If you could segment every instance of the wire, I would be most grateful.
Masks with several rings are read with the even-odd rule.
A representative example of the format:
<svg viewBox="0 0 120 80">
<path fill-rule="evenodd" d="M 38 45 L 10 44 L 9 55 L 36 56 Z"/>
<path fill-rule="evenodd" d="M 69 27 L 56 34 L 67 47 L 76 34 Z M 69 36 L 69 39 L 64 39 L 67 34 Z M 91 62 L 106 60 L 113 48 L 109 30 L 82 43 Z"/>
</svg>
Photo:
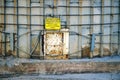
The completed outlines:
<svg viewBox="0 0 120 80">
<path fill-rule="evenodd" d="M 40 31 L 35 45 L 34 47 L 30 52 L 30 54 L 27 52 L 21 49 L 17 46 L 14 46 L 17 48 L 21 51 L 29 55 L 30 56 L 32 56 L 33 53 L 36 49 L 39 43 L 41 31 Z"/>
<path fill-rule="evenodd" d="M 34 48 L 30 51 L 30 54 L 27 52 L 19 48 L 18 46 L 14 45 L 14 47 L 15 47 L 26 54 L 30 56 L 31 56 L 36 49 L 39 43 L 40 38 L 41 34 L 41 32 L 44 30 L 32 30 L 32 32 L 37 31 L 39 31 L 39 33 L 37 37 L 38 37 L 35 44 Z M 27 32 L 21 35 L 20 35 L 16 37 L 20 37 L 31 32 L 30 30 L 29 32 Z M 1 33 L 10 34 L 9 32 L 0 31 Z M 16 39 L 16 41 L 17 41 L 17 40 Z"/>
<path fill-rule="evenodd" d="M 41 31 L 40 30 L 38 37 L 38 38 L 34 47 L 30 53 L 31 57 L 33 53 L 34 52 L 38 45 L 39 44 Z"/>
</svg>

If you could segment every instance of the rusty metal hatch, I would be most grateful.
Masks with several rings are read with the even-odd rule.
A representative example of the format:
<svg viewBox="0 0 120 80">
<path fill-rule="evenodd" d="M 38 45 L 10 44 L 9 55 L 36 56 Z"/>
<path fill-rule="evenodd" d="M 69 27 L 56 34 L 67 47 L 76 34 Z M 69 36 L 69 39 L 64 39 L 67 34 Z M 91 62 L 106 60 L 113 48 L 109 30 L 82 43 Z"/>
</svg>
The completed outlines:
<svg viewBox="0 0 120 80">
<path fill-rule="evenodd" d="M 47 31 L 46 31 L 44 35 L 44 53 L 45 59 L 47 56 L 47 59 L 66 59 L 68 54 L 68 45 L 69 41 L 68 40 L 69 37 L 68 34 L 69 36 L 68 32 L 64 32 L 60 31 L 61 32 L 49 31 L 51 32 Z"/>
<path fill-rule="evenodd" d="M 58 32 L 60 33 L 56 32 L 58 33 L 54 32 L 47 32 L 45 36 L 45 42 L 44 40 L 45 44 L 45 53 L 48 55 L 55 56 L 64 54 L 63 53 L 63 46 L 64 46 L 63 42 L 62 38 L 63 40 L 63 33 Z"/>
</svg>

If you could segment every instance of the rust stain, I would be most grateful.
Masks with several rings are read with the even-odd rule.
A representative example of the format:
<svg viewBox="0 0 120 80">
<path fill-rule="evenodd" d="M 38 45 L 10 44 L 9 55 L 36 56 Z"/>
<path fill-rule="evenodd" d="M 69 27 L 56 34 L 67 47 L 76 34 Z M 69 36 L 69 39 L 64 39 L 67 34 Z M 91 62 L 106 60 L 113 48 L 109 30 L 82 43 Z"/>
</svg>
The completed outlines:
<svg viewBox="0 0 120 80">
<path fill-rule="evenodd" d="M 64 44 L 62 39 L 63 37 L 63 33 L 59 32 L 47 32 L 45 36 L 45 51 L 47 54 L 46 55 L 46 59 L 64 59 L 68 57 L 69 56 L 63 55 L 63 50 Z"/>
<path fill-rule="evenodd" d="M 79 1 L 82 5 L 83 0 L 79 0 Z"/>
<path fill-rule="evenodd" d="M 88 46 L 84 46 L 86 47 L 82 48 L 82 55 L 83 59 L 85 57 L 90 57 L 90 47 Z M 103 48 L 103 55 L 106 56 L 110 56 L 111 54 L 110 50 L 107 48 Z M 96 57 L 100 55 L 100 48 L 95 48 L 93 53 L 93 57 Z M 116 51 L 116 50 L 115 49 L 115 51 Z"/>
<path fill-rule="evenodd" d="M 2 55 L 2 49 L 0 47 L 0 55 Z"/>
<path fill-rule="evenodd" d="M 110 56 L 111 54 L 110 50 L 107 48 L 103 48 L 104 54 L 102 55 L 106 56 Z"/>
<path fill-rule="evenodd" d="M 46 52 L 49 54 L 62 54 L 63 52 L 62 53 L 63 49 L 62 37 L 62 33 L 58 33 L 50 32 L 52 33 L 47 33 L 46 36 L 46 42 L 45 40 L 46 44 Z"/>
<path fill-rule="evenodd" d="M 84 46 L 86 47 L 82 48 L 82 57 L 90 57 L 90 47 L 88 46 Z"/>
<path fill-rule="evenodd" d="M 93 54 L 94 58 L 95 57 L 100 55 L 100 49 L 99 48 L 95 48 Z"/>
<path fill-rule="evenodd" d="M 58 59 L 56 60 L 64 59 L 64 60 L 68 59 L 68 54 L 64 54 L 62 55 L 58 55 L 54 56 L 48 55 L 45 56 L 45 59 L 51 60 L 55 60 Z"/>
</svg>

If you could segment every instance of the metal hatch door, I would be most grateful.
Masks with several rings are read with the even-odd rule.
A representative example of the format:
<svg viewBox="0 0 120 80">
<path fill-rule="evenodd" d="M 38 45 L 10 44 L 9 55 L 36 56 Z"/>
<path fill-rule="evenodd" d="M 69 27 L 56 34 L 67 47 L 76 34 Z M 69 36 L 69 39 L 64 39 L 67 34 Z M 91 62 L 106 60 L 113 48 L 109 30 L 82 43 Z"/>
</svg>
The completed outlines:
<svg viewBox="0 0 120 80">
<path fill-rule="evenodd" d="M 58 32 L 52 31 L 54 32 L 50 31 L 51 32 L 47 31 L 49 32 L 46 31 L 44 37 L 44 55 L 46 59 L 67 59 L 68 55 L 68 42 L 69 44 L 68 38 L 65 37 L 68 37 L 69 34 L 64 32 Z"/>
</svg>

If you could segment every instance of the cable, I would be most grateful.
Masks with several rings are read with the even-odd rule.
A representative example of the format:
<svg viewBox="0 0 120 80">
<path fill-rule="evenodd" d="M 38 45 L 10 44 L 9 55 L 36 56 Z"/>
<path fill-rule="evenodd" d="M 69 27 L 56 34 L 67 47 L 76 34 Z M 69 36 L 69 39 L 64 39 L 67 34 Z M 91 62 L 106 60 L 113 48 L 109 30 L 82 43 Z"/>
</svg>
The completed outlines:
<svg viewBox="0 0 120 80">
<path fill-rule="evenodd" d="M 75 35 L 82 36 L 89 39 L 91 38 L 85 35 L 83 35 L 79 33 L 73 31 L 69 31 L 70 33 L 70 35 Z"/>
<path fill-rule="evenodd" d="M 21 49 L 17 46 L 14 45 L 14 47 L 15 47 L 26 54 L 30 56 L 31 56 L 37 47 L 38 46 L 41 34 L 41 32 L 44 30 L 32 30 L 32 32 L 37 31 L 39 31 L 39 33 L 37 37 L 38 37 L 35 44 L 34 48 L 30 51 L 30 54 L 27 52 Z M 27 32 L 21 35 L 20 35 L 16 37 L 20 37 L 26 34 L 31 33 L 29 32 L 31 31 Z M 9 32 L 0 31 L 1 33 L 10 34 Z M 16 33 L 15 32 L 15 34 L 16 34 Z M 16 39 L 16 41 L 17 41 L 17 40 Z"/>
<path fill-rule="evenodd" d="M 32 56 L 33 52 L 34 52 L 38 45 L 39 44 L 41 31 L 40 30 L 38 37 L 38 38 L 34 47 L 30 53 L 30 56 Z"/>
</svg>

